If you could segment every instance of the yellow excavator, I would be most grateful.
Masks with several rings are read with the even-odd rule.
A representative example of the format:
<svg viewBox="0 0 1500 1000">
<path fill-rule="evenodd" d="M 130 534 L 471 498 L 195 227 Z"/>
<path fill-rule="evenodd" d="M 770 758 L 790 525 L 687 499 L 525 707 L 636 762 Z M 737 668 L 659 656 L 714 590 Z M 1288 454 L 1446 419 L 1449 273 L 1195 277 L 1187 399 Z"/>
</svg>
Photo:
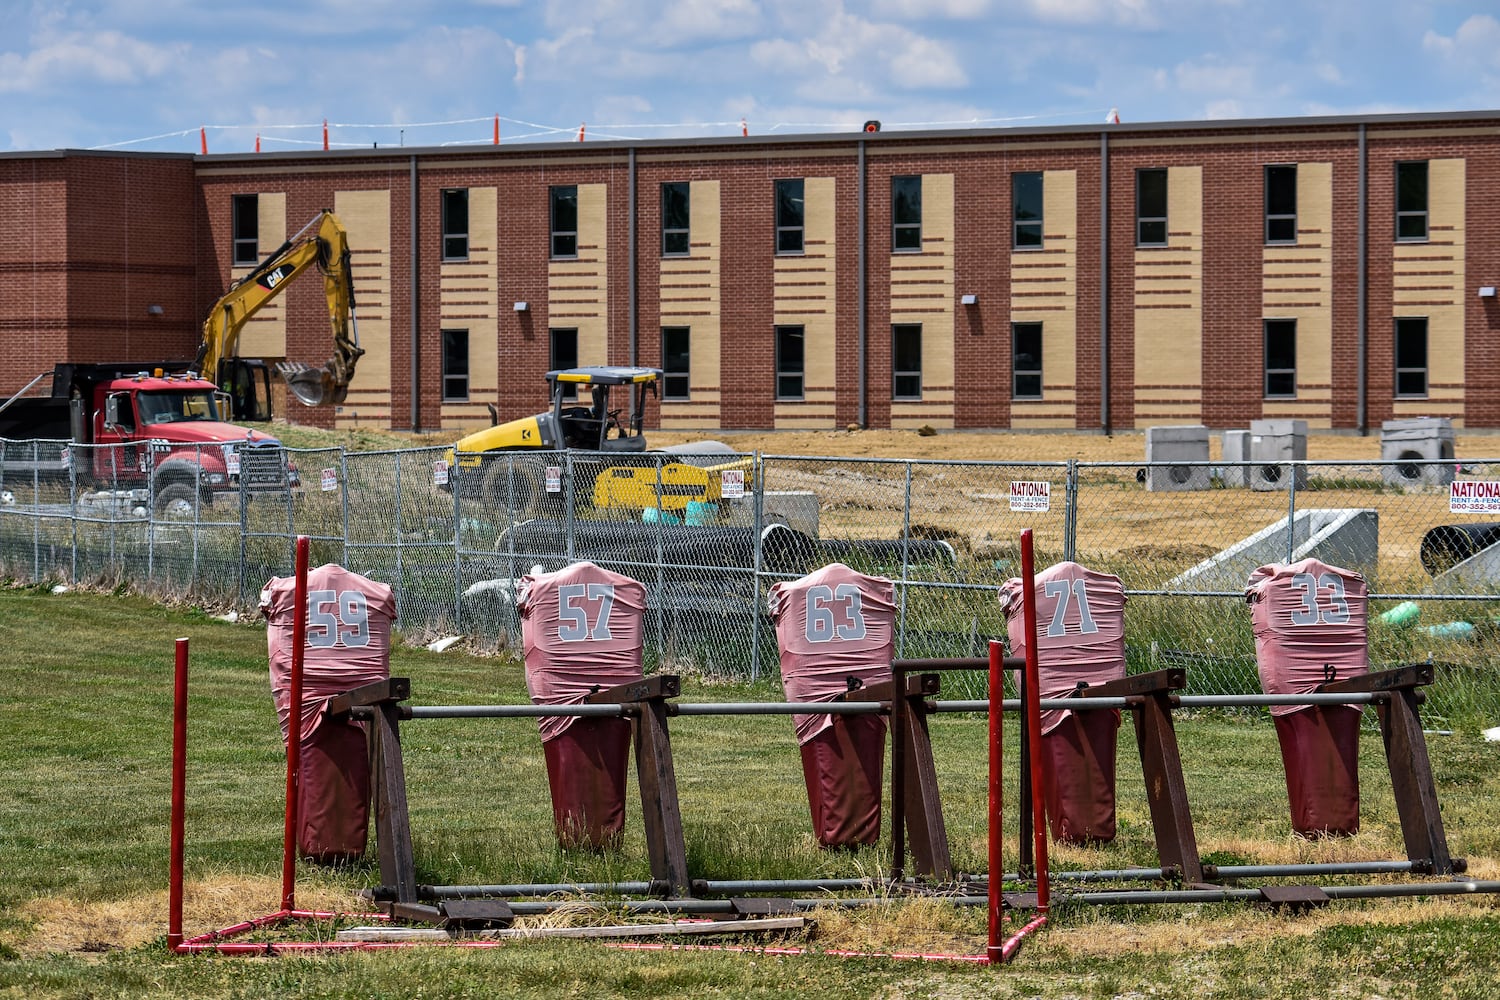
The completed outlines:
<svg viewBox="0 0 1500 1000">
<path fill-rule="evenodd" d="M 324 210 L 225 292 L 206 318 L 196 361 L 197 371 L 211 379 L 229 396 L 233 420 L 270 420 L 269 382 L 264 362 L 237 357 L 238 338 L 246 322 L 299 275 L 314 265 L 323 274 L 335 354 L 319 369 L 302 362 L 282 361 L 276 366 L 293 396 L 306 405 L 338 404 L 344 400 L 363 349 L 359 347 L 347 232 L 332 211 Z"/>
<path fill-rule="evenodd" d="M 647 400 L 656 395 L 661 369 L 617 366 L 592 366 L 546 372 L 551 404 L 549 411 L 493 425 L 468 435 L 457 442 L 447 458 L 453 474 L 445 489 L 459 488 L 461 496 L 483 501 L 488 506 L 510 510 L 516 517 L 555 516 L 563 497 L 547 495 L 548 467 L 561 468 L 556 452 L 569 451 L 575 475 L 574 505 L 579 508 L 640 510 L 651 507 L 682 513 L 690 502 L 717 503 L 722 499 L 723 471 L 738 473 L 737 483 L 750 480 L 753 464 L 720 442 L 704 441 L 673 446 L 656 451 L 648 449 L 643 430 Z M 545 460 L 516 459 L 516 452 L 547 452 Z"/>
</svg>

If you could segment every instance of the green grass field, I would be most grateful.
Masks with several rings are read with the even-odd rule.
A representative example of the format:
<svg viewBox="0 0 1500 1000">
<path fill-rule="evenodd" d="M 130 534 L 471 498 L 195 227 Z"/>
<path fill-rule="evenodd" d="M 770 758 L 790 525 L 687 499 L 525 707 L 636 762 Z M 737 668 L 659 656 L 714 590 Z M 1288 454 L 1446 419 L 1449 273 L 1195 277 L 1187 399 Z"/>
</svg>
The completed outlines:
<svg viewBox="0 0 1500 1000">
<path fill-rule="evenodd" d="M 698 951 L 624 951 L 593 943 L 520 942 L 481 953 L 430 947 L 393 953 L 271 959 L 172 956 L 165 948 L 173 639 L 191 638 L 186 930 L 197 934 L 278 909 L 283 755 L 269 691 L 264 628 L 123 596 L 15 588 L 0 590 L 0 648 L 5 649 L 0 787 L 0 997 L 609 997 L 799 997 L 1492 996 L 1500 954 L 1500 911 L 1491 895 L 1343 902 L 1296 917 L 1244 904 L 1092 908 L 1058 897 L 1052 923 L 1007 967 Z M 645 879 L 648 874 L 637 800 L 629 802 L 625 845 L 604 856 L 560 852 L 553 842 L 540 744 L 532 721 L 413 721 L 402 729 L 419 881 L 447 884 Z M 672 734 L 690 864 L 698 877 L 721 878 L 881 875 L 888 849 L 833 855 L 815 847 L 789 719 L 722 717 L 673 719 Z M 1367 731 L 1362 748 L 1362 832 L 1347 841 L 1310 843 L 1290 835 L 1279 754 L 1269 722 L 1187 713 L 1176 721 L 1204 859 L 1219 863 L 1368 860 L 1402 857 L 1401 837 L 1377 732 Z M 1500 746 L 1467 735 L 1430 737 L 1450 848 L 1478 879 L 1500 878 Z M 813 932 L 783 942 L 818 950 L 981 952 L 984 913 L 926 901 L 891 903 L 864 912 L 819 911 Z M 954 861 L 962 872 L 983 871 L 984 719 L 943 715 L 932 723 Z M 395 649 L 391 671 L 412 678 L 414 705 L 521 702 L 526 696 L 517 660 Z M 1119 839 L 1107 848 L 1056 852 L 1059 866 L 1094 869 L 1157 864 L 1140 770 L 1128 721 L 1120 733 Z M 340 871 L 299 870 L 299 904 L 358 911 L 356 890 L 379 881 L 373 864 Z M 774 699 L 780 691 L 688 677 L 682 701 Z M 1006 868 L 1014 869 L 1015 830 L 1009 830 Z"/>
</svg>

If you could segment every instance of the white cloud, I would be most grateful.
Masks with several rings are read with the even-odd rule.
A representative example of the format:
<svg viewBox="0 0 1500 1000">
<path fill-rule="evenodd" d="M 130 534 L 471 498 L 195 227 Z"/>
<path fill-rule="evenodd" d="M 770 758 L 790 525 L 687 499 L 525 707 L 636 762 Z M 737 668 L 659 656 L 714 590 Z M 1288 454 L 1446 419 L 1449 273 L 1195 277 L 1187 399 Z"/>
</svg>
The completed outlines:
<svg viewBox="0 0 1500 1000">
<path fill-rule="evenodd" d="M 1500 22 L 1490 15 L 1474 15 L 1465 20 L 1451 38 L 1428 30 L 1423 39 L 1423 48 L 1443 62 L 1459 67 L 1500 70 Z"/>
<path fill-rule="evenodd" d="M 187 46 L 154 46 L 112 29 L 91 34 L 71 33 L 52 39 L 26 53 L 0 52 L 0 92 L 22 93 L 55 91 L 65 84 L 91 82 L 115 86 L 136 84 L 169 73 L 187 57 Z"/>
<path fill-rule="evenodd" d="M 1090 24 L 1099 25 L 1112 24 L 1145 27 L 1154 26 L 1158 21 L 1149 0 L 1025 0 L 1025 4 L 1036 17 L 1045 22 L 1058 22 L 1068 24 Z"/>
<path fill-rule="evenodd" d="M 876 0 L 871 9 L 872 14 L 904 20 L 921 20 L 938 18 L 961 20 L 973 20 L 987 16 L 994 5 L 993 0 Z"/>
<path fill-rule="evenodd" d="M 653 27 L 663 44 L 671 46 L 700 42 L 712 43 L 751 37 L 762 29 L 762 13 L 756 0 L 683 0 L 668 4 L 660 20 Z"/>
</svg>

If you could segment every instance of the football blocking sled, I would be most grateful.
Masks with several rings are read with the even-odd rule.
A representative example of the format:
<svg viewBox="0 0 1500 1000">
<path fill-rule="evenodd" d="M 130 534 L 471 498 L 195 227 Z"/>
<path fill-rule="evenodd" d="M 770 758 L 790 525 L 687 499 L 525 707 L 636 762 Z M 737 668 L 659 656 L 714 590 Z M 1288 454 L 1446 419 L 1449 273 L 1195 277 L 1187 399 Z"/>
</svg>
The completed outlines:
<svg viewBox="0 0 1500 1000">
<path fill-rule="evenodd" d="M 894 586 L 890 580 L 861 573 L 835 562 L 797 580 L 777 582 L 771 589 L 768 602 L 780 649 L 780 667 L 787 700 L 794 703 L 831 702 L 857 690 L 889 679 L 893 646 Z M 880 835 L 883 770 L 887 723 L 884 715 L 794 715 L 814 833 L 825 848 L 875 844 Z"/>
<path fill-rule="evenodd" d="M 1065 699 L 1081 691 L 1124 678 L 1126 671 L 1123 621 L 1126 596 L 1119 578 L 1065 560 L 1036 575 L 1034 589 L 1038 636 L 1040 698 Z M 1118 710 L 1041 711 L 1041 764 L 1046 808 L 1051 834 L 1059 843 L 1111 842 L 1116 835 L 1116 744 L 1121 715 Z M 1023 621 L 1023 582 L 1015 577 L 1001 587 L 1000 600 L 1006 615 L 1010 645 L 1016 656 L 1024 657 L 1029 643 Z"/>
<path fill-rule="evenodd" d="M 1357 573 L 1310 559 L 1291 564 L 1261 566 L 1250 575 L 1245 596 L 1251 610 L 1261 688 L 1268 694 L 1312 694 L 1332 683 L 1368 674 L 1367 591 L 1364 579 Z M 1278 705 L 1271 708 L 1283 760 L 1293 829 L 1303 837 L 1348 836 L 1359 832 L 1358 740 L 1362 709 L 1353 705 Z"/>
<path fill-rule="evenodd" d="M 524 576 L 519 601 L 528 692 L 535 704 L 579 705 L 601 689 L 643 681 L 643 618 L 646 592 L 641 582 L 581 561 L 558 571 Z M 547 717 L 538 719 L 546 763 L 557 838 L 561 845 L 599 848 L 619 842 L 624 826 L 627 763 L 630 755 L 631 722 L 622 718 Z"/>
<path fill-rule="evenodd" d="M 365 725 L 346 717 L 330 718 L 325 711 L 331 698 L 348 690 L 389 678 L 390 629 L 397 612 L 390 586 L 329 563 L 308 571 L 303 656 L 297 843 L 302 858 L 319 863 L 348 862 L 362 858 L 366 846 L 371 785 Z M 259 608 L 267 621 L 270 680 L 285 743 L 290 743 L 291 681 L 294 623 L 297 616 L 295 576 L 271 579 L 262 592 Z"/>
</svg>

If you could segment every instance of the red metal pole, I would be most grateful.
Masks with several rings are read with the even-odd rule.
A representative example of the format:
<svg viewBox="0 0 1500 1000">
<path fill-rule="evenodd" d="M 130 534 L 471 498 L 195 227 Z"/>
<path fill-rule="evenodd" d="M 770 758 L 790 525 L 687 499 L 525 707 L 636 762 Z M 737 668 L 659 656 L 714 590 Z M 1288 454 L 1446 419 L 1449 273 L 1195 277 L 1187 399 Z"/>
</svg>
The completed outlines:
<svg viewBox="0 0 1500 1000">
<path fill-rule="evenodd" d="M 1038 913 L 1045 917 L 1048 911 L 1049 883 L 1044 785 L 1042 781 L 1042 767 L 1037 609 L 1036 605 L 1033 537 L 1031 528 L 1021 532 L 1021 549 L 1023 592 L 1023 619 L 1027 638 L 1025 654 L 1026 702 L 1022 709 L 1026 712 L 1033 810 L 1033 828 L 1038 898 Z"/>
<path fill-rule="evenodd" d="M 171 776 L 171 799 L 169 881 L 169 915 L 168 948 L 176 952 L 183 943 L 182 920 L 184 881 L 186 725 L 187 721 L 187 689 L 189 654 L 189 638 L 176 639 L 173 708 L 173 734 Z"/>
<path fill-rule="evenodd" d="M 1001 746 L 1003 705 L 1003 649 L 1000 640 L 991 640 L 989 644 L 989 703 L 988 860 L 988 959 L 993 964 L 999 964 L 1003 959 L 1000 924 L 1001 902 L 1001 875 L 1003 871 L 1002 829 L 1003 758 Z"/>
<path fill-rule="evenodd" d="M 290 689 L 290 713 L 287 743 L 287 768 L 282 885 L 282 909 L 294 910 L 296 852 L 299 794 L 300 749 L 302 728 L 302 702 L 309 540 L 306 536 L 298 536 L 296 543 L 294 603 Z"/>
</svg>

